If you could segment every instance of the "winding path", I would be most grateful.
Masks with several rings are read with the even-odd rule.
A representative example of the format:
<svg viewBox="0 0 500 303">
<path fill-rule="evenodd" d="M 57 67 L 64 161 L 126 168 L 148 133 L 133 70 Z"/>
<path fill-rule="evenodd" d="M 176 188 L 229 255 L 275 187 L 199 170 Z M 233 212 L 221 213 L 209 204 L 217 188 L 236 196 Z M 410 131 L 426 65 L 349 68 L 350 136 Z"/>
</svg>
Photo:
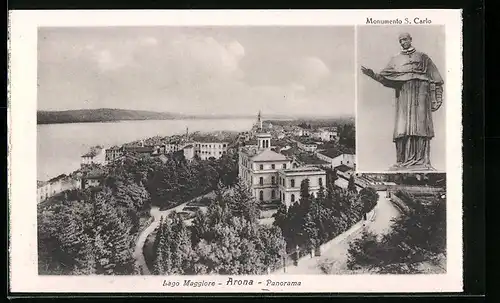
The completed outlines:
<svg viewBox="0 0 500 303">
<path fill-rule="evenodd" d="M 194 198 L 190 200 L 175 207 L 162 211 L 158 210 L 160 208 L 155 206 L 150 209 L 150 216 L 153 217 L 153 222 L 147 227 L 142 231 L 137 240 L 135 248 L 133 255 L 138 265 L 141 269 L 142 275 L 150 275 L 151 273 L 148 267 L 144 257 L 144 246 L 146 241 L 148 237 L 152 232 L 156 230 L 162 217 L 166 218 L 172 211 L 181 212 L 185 206 L 189 203 L 195 200 L 205 197 L 210 197 L 215 194 L 212 192 L 208 193 L 208 194 Z"/>
<path fill-rule="evenodd" d="M 300 259 L 298 266 L 290 265 L 275 272 L 274 274 L 326 274 L 321 268 L 322 264 L 327 264 L 330 273 L 334 274 L 338 274 L 347 270 L 346 265 L 348 254 L 348 249 L 351 242 L 359 238 L 362 234 L 362 230 L 369 230 L 378 235 L 383 235 L 390 231 L 391 224 L 391 220 L 399 216 L 399 212 L 392 203 L 386 196 L 386 191 L 378 191 L 379 197 L 377 204 L 370 214 L 367 221 L 358 223 L 346 231 L 322 246 L 322 256 L 318 257 L 312 257 L 307 256 Z M 197 197 L 173 208 L 162 211 L 157 207 L 151 207 L 150 214 L 153 218 L 153 222 L 141 232 L 138 238 L 134 252 L 134 258 L 141 269 L 142 275 L 150 275 L 151 273 L 146 263 L 144 256 L 144 246 L 147 239 L 150 234 L 155 231 L 159 224 L 161 217 L 166 217 L 173 211 L 180 212 L 188 203 L 200 198 L 214 196 L 213 192 Z"/>
<path fill-rule="evenodd" d="M 330 274 L 340 274 L 347 271 L 346 263 L 348 259 L 348 249 L 351 242 L 361 237 L 363 230 L 368 230 L 380 236 L 389 232 L 392 224 L 391 220 L 399 216 L 399 212 L 392 203 L 386 196 L 386 191 L 378 191 L 379 197 L 377 204 L 368 217 L 367 221 L 358 223 L 348 230 L 322 246 L 324 249 L 321 257 L 313 257 L 307 256 L 300 259 L 297 266 L 290 265 L 275 272 L 275 274 L 325 274 L 321 267 L 325 264 Z"/>
</svg>

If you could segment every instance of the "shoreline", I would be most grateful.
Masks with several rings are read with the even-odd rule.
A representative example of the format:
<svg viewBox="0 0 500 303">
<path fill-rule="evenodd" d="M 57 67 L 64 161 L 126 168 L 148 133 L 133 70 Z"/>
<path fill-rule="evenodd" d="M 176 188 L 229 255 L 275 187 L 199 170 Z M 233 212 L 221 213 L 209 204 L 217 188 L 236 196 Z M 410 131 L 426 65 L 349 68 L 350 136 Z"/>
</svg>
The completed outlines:
<svg viewBox="0 0 500 303">
<path fill-rule="evenodd" d="M 77 121 L 45 122 L 37 122 L 37 126 L 40 125 L 51 125 L 72 124 L 95 123 L 115 123 L 119 122 L 142 121 L 166 121 L 199 120 L 252 120 L 254 117 L 205 117 L 201 118 L 195 117 L 188 117 L 184 118 L 160 119 L 127 119 L 107 120 L 103 120 L 89 121 L 91 120 L 83 121 Z M 273 120 L 289 120 L 287 119 L 270 119 Z M 292 120 L 294 119 L 289 119 Z"/>
<path fill-rule="evenodd" d="M 65 170 L 64 172 L 61 172 L 49 177 L 42 180 L 37 177 L 37 181 L 48 182 L 53 179 L 63 174 L 68 176 L 77 172 L 81 169 L 81 160 L 74 163 L 78 163 L 78 168 L 72 171 Z M 112 147 L 117 146 L 121 148 L 129 144 L 142 141 L 146 141 L 153 138 L 158 137 L 158 136 L 152 136 L 150 137 L 137 139 L 137 140 L 130 141 L 119 144 L 109 145 L 101 145 L 105 151 L 106 150 Z M 223 130 L 218 131 L 203 132 L 197 131 L 192 133 L 197 133 L 202 135 L 214 135 L 218 133 L 236 133 L 234 134 L 241 133 L 237 131 Z M 159 136 L 160 137 L 169 139 L 173 137 L 179 137 L 185 135 L 182 133 L 177 133 L 172 135 L 164 136 Z M 110 122 L 101 122 L 104 123 L 108 123 Z M 140 121 L 146 121 L 145 119 Z M 110 123 L 118 122 L 114 121 Z M 126 121 L 131 121 L 130 119 Z M 156 121 L 161 121 L 160 119 Z M 152 120 L 147 120 L 150 121 Z M 44 124 L 47 125 L 49 124 Z M 106 165 L 109 163 L 105 164 Z"/>
</svg>

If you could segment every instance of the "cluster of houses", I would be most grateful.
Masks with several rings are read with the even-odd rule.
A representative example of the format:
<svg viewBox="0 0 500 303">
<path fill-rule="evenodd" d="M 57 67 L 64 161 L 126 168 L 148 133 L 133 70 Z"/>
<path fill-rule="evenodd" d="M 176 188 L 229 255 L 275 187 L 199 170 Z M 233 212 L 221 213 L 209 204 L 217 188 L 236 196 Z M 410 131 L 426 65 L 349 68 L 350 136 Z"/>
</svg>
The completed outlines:
<svg viewBox="0 0 500 303">
<path fill-rule="evenodd" d="M 60 175 L 47 181 L 37 181 L 37 199 L 38 203 L 45 201 L 47 199 L 63 192 L 71 190 L 84 189 L 101 185 L 105 177 L 104 171 L 97 169 L 93 169 L 84 173 L 80 172 L 69 175 L 63 174 Z"/>
<path fill-rule="evenodd" d="M 90 151 L 81 156 L 81 166 L 83 167 L 94 164 L 105 165 L 124 158 L 128 154 L 138 154 L 152 156 L 159 156 L 183 151 L 182 152 L 186 160 L 191 160 L 197 155 L 200 159 L 205 160 L 212 158 L 218 159 L 228 152 L 229 142 L 214 142 L 210 140 L 200 140 L 196 141 L 182 140 L 173 140 L 166 143 L 155 145 L 145 145 L 143 140 L 137 145 L 112 146 L 112 147 L 105 149 L 100 146 L 92 147 Z"/>
<path fill-rule="evenodd" d="M 261 118 L 261 112 L 258 113 L 257 122 L 253 126 L 251 130 L 242 134 L 240 138 L 246 141 L 250 140 L 263 131 L 267 133 L 271 134 L 272 138 L 279 140 L 287 138 L 302 137 L 304 141 L 306 140 L 316 145 L 318 141 L 323 142 L 338 142 L 339 138 L 337 127 L 330 127 L 306 128 L 296 125 L 274 125 L 270 122 L 263 122 Z M 308 148 L 314 148 L 313 146 Z"/>
<path fill-rule="evenodd" d="M 161 144 L 145 145 L 143 140 L 137 145 L 132 145 L 114 146 L 107 148 L 100 146 L 91 147 L 88 152 L 84 153 L 81 157 L 81 168 L 87 168 L 96 165 L 106 165 L 124 158 L 127 154 L 156 156 L 163 161 L 167 161 L 166 155 L 176 152 L 182 152 L 186 160 L 191 160 L 196 156 L 203 160 L 214 159 L 218 159 L 228 152 L 229 143 L 223 141 L 217 142 L 208 138 L 204 140 L 200 138 L 195 141 L 190 140 L 186 138 L 167 141 Z M 70 176 L 65 175 L 61 175 L 47 181 L 37 181 L 38 195 L 38 202 L 41 202 L 55 195 L 67 190 L 76 189 L 83 189 L 100 185 L 104 179 L 105 175 L 100 169 L 92 168 L 83 174 Z"/>
<path fill-rule="evenodd" d="M 324 168 L 336 168 L 339 174 L 349 176 L 355 169 L 355 155 L 342 153 L 335 150 L 322 149 L 321 145 L 325 142 L 338 141 L 337 129 L 333 128 L 308 129 L 297 126 L 282 126 L 269 123 L 264 124 L 259 111 L 257 122 L 249 132 L 242 133 L 239 138 L 243 145 L 239 150 L 239 177 L 247 182 L 254 196 L 262 201 L 279 200 L 288 205 L 298 200 L 301 181 L 306 178 L 310 180 L 311 194 L 316 195 L 320 187 L 326 180 L 326 173 Z M 165 162 L 169 153 L 182 152 L 186 160 L 191 160 L 196 156 L 203 160 L 212 159 L 218 159 L 228 152 L 229 142 L 211 138 L 204 139 L 190 140 L 186 130 L 186 136 L 172 137 L 167 142 L 157 142 L 146 144 L 142 141 L 138 144 L 132 145 L 114 146 L 107 148 L 97 145 L 81 156 L 81 168 L 90 167 L 94 165 L 105 165 L 123 159 L 127 154 L 156 156 Z M 104 179 L 104 173 L 98 169 L 93 168 L 83 174 L 70 176 L 62 175 L 45 182 L 38 181 L 38 198 L 39 202 L 66 190 L 87 188 L 100 185 Z M 272 139 L 278 139 L 275 145 L 270 144 Z"/>
<path fill-rule="evenodd" d="M 321 186 L 325 186 L 326 178 L 325 167 L 338 169 L 338 174 L 346 180 L 354 171 L 354 155 L 342 154 L 332 158 L 323 154 L 323 160 L 319 159 L 320 164 L 305 164 L 300 162 L 293 156 L 287 156 L 286 153 L 276 152 L 271 145 L 271 135 L 267 133 L 256 134 L 257 140 L 257 145 L 246 145 L 239 148 L 239 178 L 246 183 L 255 198 L 263 202 L 280 201 L 288 206 L 296 202 L 300 196 L 300 188 L 301 182 L 305 179 L 309 179 L 310 192 L 314 196 L 316 196 Z M 361 187 L 363 184 L 357 184 Z"/>
<path fill-rule="evenodd" d="M 298 127 L 292 127 L 291 133 L 282 128 L 285 136 L 290 144 L 277 144 L 273 146 L 272 140 L 278 138 L 275 131 L 282 131 L 277 127 L 269 124 L 264 127 L 259 113 L 256 123 L 250 132 L 242 134 L 240 138 L 244 143 L 239 149 L 239 178 L 247 184 L 255 198 L 263 202 L 278 201 L 288 206 L 299 200 L 300 194 L 300 185 L 303 179 L 309 179 L 310 191 L 312 195 L 316 196 L 320 187 L 326 183 L 326 168 L 336 169 L 339 175 L 346 181 L 355 172 L 355 155 L 341 152 L 334 149 L 321 149 L 323 142 L 338 141 L 336 129 L 332 128 L 322 128 L 314 130 L 305 129 Z M 365 185 L 361 181 L 356 184 L 360 187 Z"/>
<path fill-rule="evenodd" d="M 58 176 L 47 181 L 37 181 L 37 199 L 38 203 L 39 203 L 55 195 L 67 190 L 77 189 L 81 188 L 81 180 L 73 176 L 69 176 L 65 174 L 62 174 Z"/>
</svg>

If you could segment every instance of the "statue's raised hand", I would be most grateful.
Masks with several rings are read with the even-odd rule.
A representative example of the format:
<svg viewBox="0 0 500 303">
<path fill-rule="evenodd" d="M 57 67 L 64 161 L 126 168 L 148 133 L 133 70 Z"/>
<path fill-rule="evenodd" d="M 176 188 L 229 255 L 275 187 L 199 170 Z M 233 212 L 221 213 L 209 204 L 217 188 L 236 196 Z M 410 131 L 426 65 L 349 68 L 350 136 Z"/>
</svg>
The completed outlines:
<svg viewBox="0 0 500 303">
<path fill-rule="evenodd" d="M 366 75 L 372 78 L 375 76 L 375 72 L 371 69 L 367 68 L 363 66 L 361 66 L 361 71 Z"/>
</svg>

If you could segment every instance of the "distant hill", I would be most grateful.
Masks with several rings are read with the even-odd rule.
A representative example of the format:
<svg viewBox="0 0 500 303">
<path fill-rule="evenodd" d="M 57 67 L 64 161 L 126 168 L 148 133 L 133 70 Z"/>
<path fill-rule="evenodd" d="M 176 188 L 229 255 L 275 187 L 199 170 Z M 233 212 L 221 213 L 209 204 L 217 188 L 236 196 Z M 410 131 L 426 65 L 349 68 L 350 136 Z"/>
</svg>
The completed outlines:
<svg viewBox="0 0 500 303">
<path fill-rule="evenodd" d="M 255 119 L 257 115 L 241 115 L 221 114 L 217 115 L 213 114 L 199 115 L 189 115 L 177 113 L 121 109 L 105 108 L 99 109 L 84 109 L 76 110 L 54 111 L 37 111 L 37 124 L 46 124 L 98 122 L 107 122 L 131 120 L 164 120 L 187 119 Z M 282 115 L 266 115 L 265 119 L 296 119 L 297 117 Z"/>
<path fill-rule="evenodd" d="M 223 119 L 246 118 L 250 118 L 250 116 L 246 117 L 226 115 L 187 115 L 176 113 L 135 110 L 119 109 L 104 108 L 100 109 L 85 109 L 77 110 L 55 111 L 37 111 L 37 124 L 77 123 L 94 122 L 107 122 L 131 120 L 164 120 L 187 119 Z"/>
<path fill-rule="evenodd" d="M 153 120 L 174 119 L 181 118 L 181 115 L 170 113 L 163 113 L 147 111 L 126 110 L 120 109 L 110 109 L 105 108 L 101 109 L 88 109 L 59 111 L 37 111 L 37 124 L 75 123 L 90 122 L 105 122 L 127 120 Z"/>
<path fill-rule="evenodd" d="M 273 123 L 273 124 L 285 126 L 286 125 L 298 125 L 303 123 L 311 125 L 313 127 L 335 126 L 350 125 L 355 125 L 355 118 L 350 116 L 328 117 L 320 117 L 322 116 L 314 117 L 309 117 L 303 116 L 301 117 L 293 117 L 286 119 L 281 120 L 278 118 L 274 118 L 265 119 L 265 121 Z"/>
</svg>

